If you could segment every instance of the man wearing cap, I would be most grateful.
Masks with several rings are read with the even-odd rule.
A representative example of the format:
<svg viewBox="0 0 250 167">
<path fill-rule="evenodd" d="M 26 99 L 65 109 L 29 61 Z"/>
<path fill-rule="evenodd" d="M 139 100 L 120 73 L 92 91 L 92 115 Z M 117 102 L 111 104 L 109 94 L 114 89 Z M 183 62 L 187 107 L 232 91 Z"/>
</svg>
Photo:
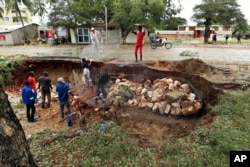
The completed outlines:
<svg viewBox="0 0 250 167">
<path fill-rule="evenodd" d="M 69 98 L 69 95 L 73 96 L 74 98 L 78 98 L 78 97 L 74 95 L 72 91 L 70 89 L 68 84 L 66 83 L 65 82 L 63 78 L 61 76 L 59 79 L 58 77 L 58 82 L 59 82 L 57 86 L 56 87 L 56 92 L 58 92 L 58 98 L 60 103 L 60 107 L 61 117 L 64 118 L 64 106 L 66 106 L 68 114 L 69 116 L 71 113 Z"/>
<path fill-rule="evenodd" d="M 43 76 L 39 77 L 38 84 L 38 89 L 42 88 L 41 89 L 41 96 L 42 100 L 41 105 L 43 109 L 45 106 L 45 102 L 47 98 L 47 107 L 50 107 L 51 99 L 51 88 L 52 90 L 51 80 L 48 76 L 48 72 L 46 71 L 44 71 L 43 74 Z"/>
<path fill-rule="evenodd" d="M 92 46 L 92 52 L 97 51 L 98 52 L 99 47 L 98 44 L 99 46 L 99 42 L 98 35 L 99 37 L 99 32 L 97 30 L 96 31 L 94 27 L 92 27 L 91 30 L 90 34 Z"/>
</svg>

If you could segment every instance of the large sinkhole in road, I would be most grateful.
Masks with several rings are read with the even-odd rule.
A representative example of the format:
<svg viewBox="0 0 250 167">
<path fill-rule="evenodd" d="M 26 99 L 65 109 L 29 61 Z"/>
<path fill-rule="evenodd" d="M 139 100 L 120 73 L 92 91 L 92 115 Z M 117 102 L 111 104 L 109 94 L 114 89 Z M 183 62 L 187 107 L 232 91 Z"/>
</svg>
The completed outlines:
<svg viewBox="0 0 250 167">
<path fill-rule="evenodd" d="M 11 87 L 19 91 L 21 86 L 26 78 L 29 71 L 34 71 L 36 80 L 43 74 L 43 71 L 48 71 L 50 77 L 53 85 L 56 85 L 58 77 L 62 77 L 70 84 L 72 91 L 80 97 L 77 102 L 72 103 L 72 111 L 76 113 L 74 117 L 74 127 L 81 126 L 83 129 L 88 124 L 110 120 L 114 120 L 132 135 L 141 145 L 160 145 L 167 139 L 172 140 L 187 135 L 191 132 L 198 126 L 208 127 L 216 115 L 208 110 L 208 105 L 215 105 L 218 101 L 218 97 L 224 88 L 233 88 L 241 86 L 230 82 L 217 82 L 222 78 L 228 76 L 228 69 L 216 68 L 196 59 L 189 59 L 181 61 L 170 61 L 139 62 L 131 64 L 116 62 L 113 60 L 108 60 L 101 62 L 92 62 L 90 69 L 92 76 L 93 82 L 97 79 L 102 69 L 107 69 L 110 75 L 110 82 L 105 86 L 108 93 L 108 105 L 102 105 L 102 103 L 95 104 L 93 98 L 95 96 L 96 86 L 83 92 L 81 60 L 60 60 L 50 59 L 46 60 L 30 59 L 26 61 L 23 70 L 16 73 L 14 83 Z M 49 126 L 51 123 L 53 126 L 45 128 L 52 129 L 58 127 L 59 131 L 62 125 L 56 126 L 57 122 L 61 122 L 58 101 L 52 97 L 52 104 L 50 108 L 43 109 L 38 104 L 37 109 L 37 115 L 39 116 L 40 126 Z M 37 126 L 33 128 L 42 128 Z"/>
</svg>

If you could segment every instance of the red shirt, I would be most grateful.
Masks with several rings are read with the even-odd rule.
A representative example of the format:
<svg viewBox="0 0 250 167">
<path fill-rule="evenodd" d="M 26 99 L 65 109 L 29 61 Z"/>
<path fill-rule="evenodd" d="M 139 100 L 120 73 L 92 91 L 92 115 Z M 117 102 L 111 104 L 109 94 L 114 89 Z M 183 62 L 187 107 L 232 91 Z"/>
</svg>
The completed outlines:
<svg viewBox="0 0 250 167">
<path fill-rule="evenodd" d="M 145 34 L 145 30 L 144 32 L 137 31 L 136 35 L 137 37 L 136 41 L 136 45 L 142 45 L 143 43 L 143 39 Z"/>
<path fill-rule="evenodd" d="M 36 90 L 36 82 L 34 77 L 29 76 L 28 79 L 28 80 L 30 84 L 31 89 Z"/>
</svg>

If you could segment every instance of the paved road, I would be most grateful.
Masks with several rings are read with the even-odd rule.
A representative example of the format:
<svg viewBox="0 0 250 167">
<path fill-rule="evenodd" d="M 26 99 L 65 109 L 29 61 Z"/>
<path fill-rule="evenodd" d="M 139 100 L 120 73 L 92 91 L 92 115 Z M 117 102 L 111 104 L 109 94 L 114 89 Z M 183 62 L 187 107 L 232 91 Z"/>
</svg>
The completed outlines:
<svg viewBox="0 0 250 167">
<path fill-rule="evenodd" d="M 0 55 L 14 55 L 19 54 L 34 58 L 41 58 L 61 59 L 61 58 L 73 60 L 78 60 L 83 57 L 90 58 L 97 61 L 101 61 L 105 59 L 114 59 L 115 62 L 132 63 L 134 60 L 134 45 L 100 45 L 100 53 L 91 53 L 91 46 L 87 45 L 74 46 L 68 45 L 51 46 L 33 45 L 30 46 L 0 46 Z M 202 44 L 198 45 L 190 44 L 188 45 L 175 45 L 170 49 L 166 49 L 162 47 L 156 49 L 152 49 L 147 45 L 144 46 L 143 53 L 144 53 L 143 58 L 144 61 L 159 60 L 180 60 L 192 58 L 197 58 L 202 60 L 205 62 L 210 62 L 244 64 L 250 64 L 250 46 L 242 45 L 204 45 Z M 180 53 L 184 51 L 189 51 L 197 54 L 197 56 L 189 57 L 191 56 L 180 56 Z"/>
</svg>

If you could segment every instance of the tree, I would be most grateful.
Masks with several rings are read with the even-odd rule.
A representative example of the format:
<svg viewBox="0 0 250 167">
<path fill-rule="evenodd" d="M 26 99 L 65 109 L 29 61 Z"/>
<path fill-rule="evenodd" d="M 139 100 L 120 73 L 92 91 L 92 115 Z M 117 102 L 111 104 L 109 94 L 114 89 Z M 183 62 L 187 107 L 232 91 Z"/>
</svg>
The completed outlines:
<svg viewBox="0 0 250 167">
<path fill-rule="evenodd" d="M 166 24 L 165 26 L 166 28 L 164 29 L 169 30 L 177 30 L 179 25 L 183 25 L 187 24 L 187 20 L 185 18 L 177 17 L 172 17 L 168 19 L 165 23 Z"/>
<path fill-rule="evenodd" d="M 3 8 L 0 7 L 0 18 L 3 19 L 3 15 L 2 15 L 4 12 Z"/>
<path fill-rule="evenodd" d="M 170 0 L 165 0 L 167 1 L 164 1 L 166 8 L 165 12 L 162 19 L 159 29 L 168 30 L 177 30 L 179 25 L 183 25 L 187 22 L 185 18 L 177 17 L 176 16 L 181 10 L 181 6 L 180 1 L 174 3 Z"/>
<path fill-rule="evenodd" d="M 125 40 L 129 32 L 133 29 L 135 24 L 138 23 L 145 24 L 147 27 L 147 29 L 152 32 L 157 24 L 159 26 L 165 11 L 166 5 L 165 5 L 163 0 L 147 0 L 141 1 L 129 0 L 123 1 L 125 0 L 117 0 L 115 4 L 114 13 L 113 17 L 112 18 L 112 22 L 119 24 L 122 32 L 122 39 Z"/>
<path fill-rule="evenodd" d="M 105 8 L 107 8 L 107 21 L 110 22 L 114 13 L 114 7 L 115 9 L 114 3 L 115 5 L 115 0 L 104 0 L 106 1 L 100 0 L 96 0 L 94 1 L 93 1 L 91 10 L 90 12 L 92 17 L 92 21 L 95 22 L 99 22 L 100 24 L 100 22 L 104 23 L 105 21 Z"/>
<path fill-rule="evenodd" d="M 49 26 L 56 27 L 60 26 L 64 26 L 69 28 L 73 28 L 77 26 L 78 22 L 80 22 L 80 17 L 78 20 L 77 15 L 77 14 L 74 13 L 74 10 L 72 13 L 72 5 L 71 5 L 69 0 L 67 0 L 63 2 L 54 3 L 52 6 L 52 8 L 48 16 L 49 23 L 48 21 L 47 25 Z"/>
<path fill-rule="evenodd" d="M 93 24 L 94 23 L 105 23 L 105 8 L 107 8 L 107 19 L 108 23 L 113 23 L 120 26 L 122 33 L 122 38 L 125 39 L 136 23 L 142 23 L 146 25 L 148 30 L 152 32 L 157 28 L 165 29 L 169 26 L 173 26 L 174 15 L 176 15 L 180 10 L 173 5 L 172 0 L 145 0 L 141 1 L 135 0 L 104 0 L 80 0 L 68 1 L 70 0 L 62 1 L 58 0 L 53 6 L 50 14 L 49 15 L 49 21 L 48 25 L 53 26 L 65 26 L 68 28 L 73 28 L 84 25 L 84 26 Z M 169 19 L 172 22 L 168 22 Z"/>
<path fill-rule="evenodd" d="M 235 1 L 237 0 L 202 0 L 202 4 L 196 5 L 193 9 L 193 13 L 192 20 L 199 24 L 201 24 L 205 25 L 204 43 L 208 43 L 208 41 L 210 33 L 210 26 L 213 24 L 219 24 L 232 26 L 233 25 L 237 31 L 245 31 L 246 29 L 245 30 L 247 24 L 246 20 L 239 7 L 239 4 Z"/>
<path fill-rule="evenodd" d="M 27 35 L 24 29 L 24 25 L 21 13 L 19 7 L 18 3 L 21 3 L 21 0 L 3 0 L 5 4 L 5 6 L 7 10 L 8 13 L 11 10 L 15 10 L 17 12 L 23 27 L 23 32 L 24 38 L 26 41 Z M 29 0 L 25 0 L 27 1 L 23 1 L 24 5 L 27 6 L 28 9 L 31 10 L 32 10 L 32 8 L 31 1 Z"/>
<path fill-rule="evenodd" d="M 19 121 L 14 113 L 12 108 L 9 103 L 7 94 L 3 90 L 1 84 L 0 87 L 0 158 L 1 158 L 0 162 L 0 166 L 6 166 L 31 167 L 35 167 L 37 166 L 30 151 L 28 143 L 25 137 L 25 135 L 22 127 Z"/>
<path fill-rule="evenodd" d="M 34 0 L 1 0 L 5 5 L 6 10 L 7 8 L 7 12 L 10 12 L 10 10 L 14 10 L 17 13 L 22 24 L 23 38 L 25 41 L 26 43 L 27 41 L 28 35 L 26 31 L 25 30 L 24 25 L 23 18 L 21 14 L 21 12 L 19 8 L 19 4 L 22 3 L 24 4 L 33 15 L 38 14 L 41 16 L 45 14 L 46 11 L 45 6 L 46 3 L 52 1 L 50 0 L 42 0 L 38 1 Z M 0 8 L 0 17 L 2 16 L 1 13 L 2 13 Z"/>
</svg>

